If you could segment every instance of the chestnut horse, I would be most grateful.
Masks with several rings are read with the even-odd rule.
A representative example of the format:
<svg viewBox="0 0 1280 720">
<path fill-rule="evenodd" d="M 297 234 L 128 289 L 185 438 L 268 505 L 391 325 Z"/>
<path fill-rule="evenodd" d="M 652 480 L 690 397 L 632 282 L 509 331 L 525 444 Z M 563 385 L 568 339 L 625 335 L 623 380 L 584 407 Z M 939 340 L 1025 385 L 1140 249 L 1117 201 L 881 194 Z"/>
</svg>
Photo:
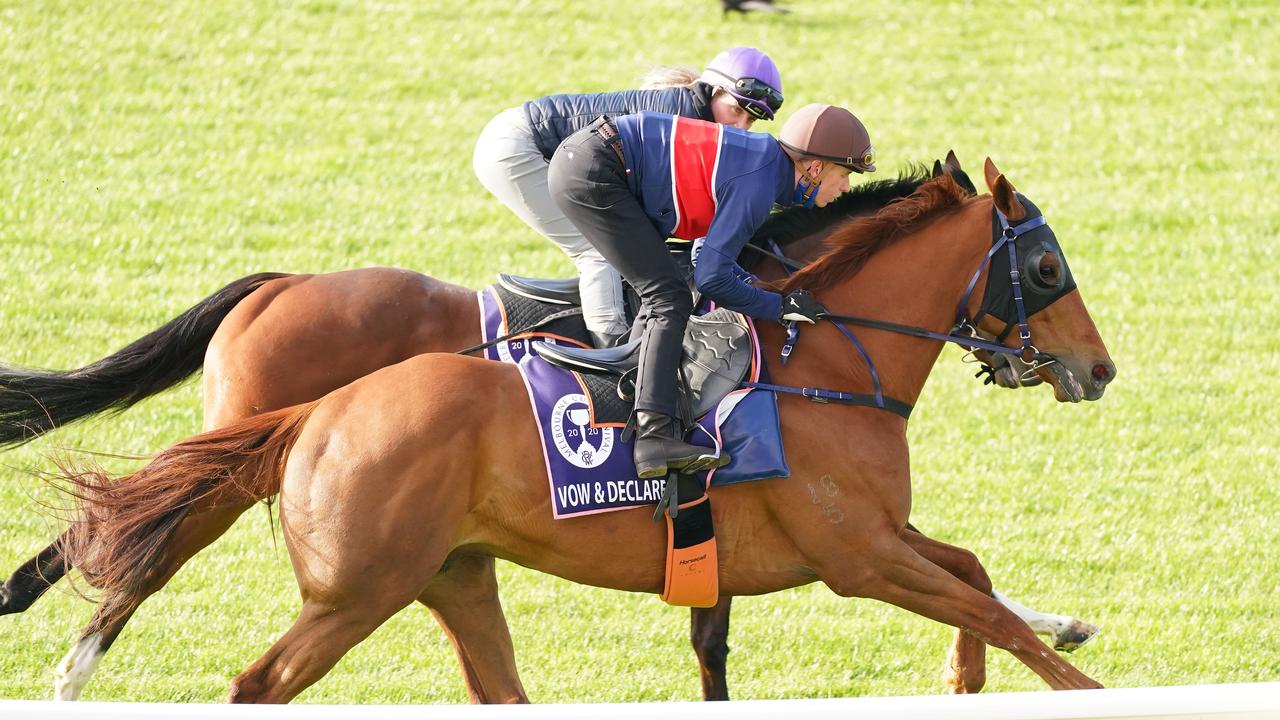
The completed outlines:
<svg viewBox="0 0 1280 720">
<path fill-rule="evenodd" d="M 279 494 L 281 523 L 305 604 L 294 627 L 231 685 L 236 701 L 287 701 L 322 676 L 348 650 L 411 601 L 432 602 L 440 580 L 477 558 L 499 557 L 579 582 L 624 590 L 656 592 L 661 588 L 665 533 L 639 509 L 554 523 L 542 469 L 525 461 L 539 454 L 537 433 L 518 371 L 509 365 L 432 353 L 380 370 L 313 403 L 264 414 L 179 444 L 133 475 L 114 481 L 96 472 L 69 474 L 83 511 L 66 536 L 66 554 L 103 593 L 105 622 L 130 613 L 165 567 L 164 556 L 202 533 L 200 515 Z M 981 663 L 983 642 L 1007 649 L 1056 689 L 1098 686 L 1042 644 L 1027 625 L 980 586 L 976 589 L 930 560 L 942 546 L 907 530 L 910 486 L 904 418 L 881 409 L 814 404 L 786 396 L 780 402 L 783 435 L 792 461 L 792 478 L 720 488 L 714 493 L 723 593 L 762 594 L 822 579 L 836 594 L 878 598 L 967 631 L 957 636 L 958 675 L 973 680 L 968 659 Z M 880 319 L 930 328 L 952 327 L 957 297 L 967 318 L 983 306 L 978 329 L 993 336 L 1014 324 L 1013 305 L 988 309 L 982 303 L 987 251 L 992 245 L 992 206 L 1016 225 L 1034 210 L 987 161 L 990 197 L 970 198 L 949 176 L 933 180 L 870 219 L 851 223 L 831 236 L 832 249 L 782 285 L 784 290 L 808 286 L 830 309 L 855 308 Z M 1059 293 L 1040 300 L 1022 326 L 1023 350 L 1061 402 L 1099 399 L 1115 370 L 1076 289 L 1058 283 Z M 862 340 L 887 396 L 913 405 L 941 348 L 940 335 L 871 332 Z M 774 381 L 795 387 L 831 384 L 866 392 L 869 374 L 832 327 L 814 328 L 789 366 L 771 368 Z M 524 700 L 506 629 L 465 652 L 489 700 Z M 1043 247 L 1022 265 L 1048 283 L 1069 273 L 1048 229 L 1028 221 Z M 490 594 L 456 575 L 450 580 L 457 602 Z M 761 329 L 767 357 L 775 354 L 783 341 L 779 327 Z M 963 294 L 970 267 L 982 294 Z"/>
<path fill-rule="evenodd" d="M 204 429 L 222 427 L 255 414 L 313 400 L 353 379 L 417 354 L 478 344 L 479 319 L 473 291 L 407 271 L 373 268 L 314 276 L 256 275 L 234 282 L 156 332 L 83 369 L 59 373 L 0 367 L 0 446 L 28 439 L 35 434 L 105 410 L 120 410 L 176 384 L 199 369 L 202 358 L 205 366 Z M 895 180 L 865 184 L 824 211 L 792 210 L 770 219 L 758 237 L 771 237 L 796 257 L 808 257 L 835 224 L 913 191 L 926 176 L 917 172 Z M 691 638 L 699 663 L 704 698 L 728 699 L 725 666 L 730 598 L 726 596 L 716 608 L 691 610 Z M 75 700 L 130 617 L 126 612 L 109 623 L 96 616 L 56 670 L 55 696 Z M 455 604 L 443 589 L 429 605 L 456 649 L 472 701 L 487 699 L 468 663 L 464 641 L 474 627 L 499 628 L 499 622 L 475 616 L 499 607 L 497 597 Z M 0 590 L 0 614 L 23 611 L 68 569 L 57 540 L 17 571 Z M 146 594 L 160 589 L 185 561 L 225 531 L 249 505 L 219 509 L 188 521 L 193 547 L 174 548 Z M 998 596 L 1038 631 L 1049 634 L 1057 648 L 1071 650 L 1092 638 L 1098 628 L 1073 618 L 1040 613 Z M 934 560 L 977 585 L 989 582 L 975 557 L 937 545 Z M 456 565 L 449 578 L 472 573 L 469 585 L 496 588 L 491 560 L 479 559 Z M 945 166 L 935 162 L 933 175 L 949 171 L 972 193 L 973 187 L 950 152 Z M 946 681 L 954 690 L 975 691 L 980 685 L 973 680 L 963 682 L 948 670 Z M 782 277 L 782 267 L 760 262 L 762 277 Z M 454 584 L 442 577 L 436 584 L 448 590 Z M 1015 375 L 999 382 L 1016 387 Z"/>
</svg>

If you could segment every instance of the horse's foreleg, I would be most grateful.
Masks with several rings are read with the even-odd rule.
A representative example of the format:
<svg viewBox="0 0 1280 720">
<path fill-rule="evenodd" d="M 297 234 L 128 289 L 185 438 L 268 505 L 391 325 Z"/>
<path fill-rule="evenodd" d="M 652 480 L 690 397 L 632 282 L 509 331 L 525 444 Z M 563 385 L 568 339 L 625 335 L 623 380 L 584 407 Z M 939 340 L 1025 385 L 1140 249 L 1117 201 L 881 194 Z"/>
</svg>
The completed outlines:
<svg viewBox="0 0 1280 720">
<path fill-rule="evenodd" d="M 699 662 L 703 696 L 705 701 L 729 700 L 726 673 L 726 661 L 729 650 L 727 642 L 732 597 L 724 596 L 711 608 L 691 608 L 691 641 Z"/>
<path fill-rule="evenodd" d="M 929 618 L 970 632 L 988 644 L 1005 649 L 1030 668 L 1054 689 L 1072 689 L 1095 688 L 1101 686 L 1067 663 L 1039 639 L 1023 621 L 989 595 L 971 587 L 937 565 L 924 558 L 895 534 L 881 533 L 859 552 L 844 553 L 819 560 L 820 575 L 832 590 L 843 596 L 859 596 L 879 599 Z"/>
<path fill-rule="evenodd" d="M 440 573 L 435 576 L 419 598 L 420 602 L 429 607 L 451 642 L 463 671 L 470 700 L 474 703 L 527 703 L 528 699 L 517 672 L 512 641 L 500 601 L 492 556 L 462 555 L 450 559 Z"/>
<path fill-rule="evenodd" d="M 0 615 L 24 612 L 53 585 L 64 576 L 68 569 L 62 550 L 62 535 L 15 571 L 0 588 Z"/>
<path fill-rule="evenodd" d="M 1031 627 L 1034 632 L 1050 636 L 1052 646 L 1058 651 L 1071 652 L 1091 641 L 1100 630 L 1097 626 L 1071 617 L 1040 612 L 1025 606 L 998 592 L 993 591 L 993 597 L 1003 605 L 1008 608 Z"/>
<path fill-rule="evenodd" d="M 991 594 L 991 582 L 980 562 L 972 552 L 934 540 L 909 527 L 901 536 L 908 545 L 923 557 L 946 570 L 976 590 L 987 594 Z M 985 654 L 986 644 L 976 637 L 963 630 L 958 629 L 948 654 L 942 677 L 945 686 L 955 693 L 967 694 L 979 692 L 985 684 Z"/>
</svg>

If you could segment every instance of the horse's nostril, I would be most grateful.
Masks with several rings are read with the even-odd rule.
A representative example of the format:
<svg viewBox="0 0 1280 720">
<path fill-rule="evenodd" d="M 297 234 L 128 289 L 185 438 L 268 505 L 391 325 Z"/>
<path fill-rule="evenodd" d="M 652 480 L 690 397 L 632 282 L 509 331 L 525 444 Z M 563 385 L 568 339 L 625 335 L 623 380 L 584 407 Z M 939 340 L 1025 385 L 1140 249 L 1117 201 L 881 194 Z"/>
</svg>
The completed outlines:
<svg viewBox="0 0 1280 720">
<path fill-rule="evenodd" d="M 1097 383 L 1104 384 L 1110 381 L 1114 375 L 1114 371 L 1112 367 L 1105 363 L 1096 363 L 1092 369 L 1092 375 Z"/>
</svg>

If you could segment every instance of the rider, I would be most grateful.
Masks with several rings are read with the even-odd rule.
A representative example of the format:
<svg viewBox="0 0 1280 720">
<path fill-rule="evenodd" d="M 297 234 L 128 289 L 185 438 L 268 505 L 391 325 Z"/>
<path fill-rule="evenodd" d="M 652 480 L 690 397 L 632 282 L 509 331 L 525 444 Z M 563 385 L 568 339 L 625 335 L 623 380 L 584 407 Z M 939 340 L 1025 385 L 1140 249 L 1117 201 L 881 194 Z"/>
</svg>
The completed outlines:
<svg viewBox="0 0 1280 720">
<path fill-rule="evenodd" d="M 537 99 L 498 114 L 482 131 L 473 154 L 473 167 L 482 184 L 532 228 L 560 247 L 574 262 L 580 274 L 579 286 L 585 323 L 597 347 L 607 346 L 628 332 L 620 277 L 556 206 L 548 190 L 548 164 L 556 148 L 566 138 L 602 115 L 617 116 L 648 110 L 718 123 L 746 130 L 758 119 L 771 120 L 782 102 L 780 71 L 768 56 L 755 48 L 737 47 L 716 55 L 699 78 L 687 70 L 666 71 L 665 84 L 684 82 L 678 86 L 591 94 L 558 94 Z"/>
<path fill-rule="evenodd" d="M 685 325 L 692 310 L 690 293 L 666 248 L 666 237 L 690 239 L 706 236 L 693 275 L 698 290 L 719 305 L 760 319 L 815 322 L 822 309 L 807 291 L 799 290 L 783 296 L 749 284 L 735 258 L 775 205 L 824 206 L 849 189 L 850 172 L 874 172 L 874 151 L 864 125 L 845 108 L 815 104 L 800 108 L 783 126 L 780 138 L 688 119 L 645 112 L 609 121 L 603 117 L 566 140 L 551 158 L 549 181 L 551 192 L 566 216 L 641 295 L 642 305 L 633 335 L 642 339 L 636 390 L 637 439 L 633 454 L 641 478 L 662 477 L 671 469 L 694 471 L 718 461 L 704 449 L 684 442 L 679 415 L 677 373 Z"/>
</svg>

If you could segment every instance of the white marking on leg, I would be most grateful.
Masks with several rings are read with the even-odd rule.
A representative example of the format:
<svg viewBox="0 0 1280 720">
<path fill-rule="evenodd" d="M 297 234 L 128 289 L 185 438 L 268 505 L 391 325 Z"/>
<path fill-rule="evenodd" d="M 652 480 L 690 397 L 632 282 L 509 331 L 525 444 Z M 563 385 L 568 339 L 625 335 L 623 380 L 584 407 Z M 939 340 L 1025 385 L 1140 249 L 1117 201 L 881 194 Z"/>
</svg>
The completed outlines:
<svg viewBox="0 0 1280 720">
<path fill-rule="evenodd" d="M 105 653 L 101 646 L 102 633 L 95 633 L 80 639 L 55 669 L 55 684 L 54 700 L 63 701 L 73 701 L 79 699 L 84 688 Z"/>
<path fill-rule="evenodd" d="M 1072 619 L 1061 616 L 1041 613 L 1025 606 L 1011 599 L 999 592 L 993 590 L 992 595 L 996 600 L 1016 614 L 1020 618 L 1036 633 L 1041 634 L 1056 635 L 1070 626 Z"/>
<path fill-rule="evenodd" d="M 1097 627 L 1070 617 L 1039 612 L 1022 605 L 993 589 L 992 595 L 996 600 L 1016 614 L 1021 619 L 1036 633 L 1050 636 L 1050 644 L 1057 649 L 1069 652 L 1089 642 L 1099 632 Z"/>
</svg>

